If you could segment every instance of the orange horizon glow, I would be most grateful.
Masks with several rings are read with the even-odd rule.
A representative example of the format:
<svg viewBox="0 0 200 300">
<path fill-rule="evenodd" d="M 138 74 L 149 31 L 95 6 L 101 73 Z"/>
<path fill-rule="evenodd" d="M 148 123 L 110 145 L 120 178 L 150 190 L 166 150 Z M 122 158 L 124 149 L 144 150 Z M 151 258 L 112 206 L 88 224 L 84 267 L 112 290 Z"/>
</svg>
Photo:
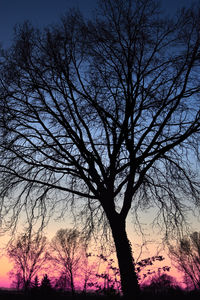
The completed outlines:
<svg viewBox="0 0 200 300">
<path fill-rule="evenodd" d="M 0 288 L 10 288 L 11 284 L 11 280 L 12 281 L 9 277 L 9 273 L 11 270 L 13 266 L 9 259 L 9 258 L 5 257 L 7 256 L 5 255 L 0 258 Z"/>
</svg>

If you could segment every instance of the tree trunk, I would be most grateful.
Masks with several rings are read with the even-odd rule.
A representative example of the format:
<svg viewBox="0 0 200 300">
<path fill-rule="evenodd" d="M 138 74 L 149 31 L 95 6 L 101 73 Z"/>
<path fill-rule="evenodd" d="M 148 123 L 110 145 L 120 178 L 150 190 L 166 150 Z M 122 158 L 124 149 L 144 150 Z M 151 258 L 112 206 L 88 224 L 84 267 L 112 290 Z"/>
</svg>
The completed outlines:
<svg viewBox="0 0 200 300">
<path fill-rule="evenodd" d="M 134 259 L 133 259 L 131 246 L 127 236 L 126 231 L 125 220 L 122 220 L 120 216 L 116 215 L 115 217 L 109 218 L 109 220 L 112 232 L 113 238 L 115 243 L 116 251 L 120 273 L 122 290 L 124 297 L 131 300 L 135 299 L 139 296 L 140 292 L 140 290 L 136 272 L 135 270 Z"/>
<path fill-rule="evenodd" d="M 75 294 L 75 290 L 74 283 L 73 272 L 74 271 L 70 270 L 70 278 L 71 290 L 73 297 Z"/>
</svg>

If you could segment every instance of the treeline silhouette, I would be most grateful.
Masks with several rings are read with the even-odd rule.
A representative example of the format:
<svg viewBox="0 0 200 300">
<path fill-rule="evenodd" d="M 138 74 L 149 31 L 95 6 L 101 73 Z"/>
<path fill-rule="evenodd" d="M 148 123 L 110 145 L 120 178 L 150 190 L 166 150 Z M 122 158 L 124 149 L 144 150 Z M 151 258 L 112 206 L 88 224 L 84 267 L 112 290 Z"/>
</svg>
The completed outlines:
<svg viewBox="0 0 200 300">
<path fill-rule="evenodd" d="M 13 269 L 10 273 L 13 288 L 26 291 L 40 286 L 38 277 L 45 273 L 51 274 L 50 278 L 53 279 L 53 286 L 56 290 L 69 291 L 74 295 L 77 289 L 82 291 L 86 294 L 87 290 L 93 290 L 102 295 L 121 295 L 121 290 L 120 271 L 115 262 L 115 256 L 104 253 L 93 253 L 89 252 L 86 246 L 83 234 L 76 229 L 60 229 L 49 243 L 47 238 L 40 233 L 26 232 L 18 236 L 10 244 L 7 250 L 8 255 L 13 263 Z M 150 267 L 156 262 L 164 261 L 164 257 L 158 255 L 138 261 L 135 265 L 138 278 L 141 284 L 149 277 L 156 273 L 156 271 L 145 268 Z M 158 272 L 171 270 L 168 266 L 163 266 L 162 268 L 158 268 Z M 44 286 L 43 281 L 41 281 L 41 287 Z M 107 250 L 108 253 L 108 245 Z"/>
<path fill-rule="evenodd" d="M 25 232 L 18 236 L 10 244 L 7 250 L 8 255 L 12 261 L 14 266 L 10 274 L 12 281 L 11 290 L 0 290 L 0 295 L 2 299 L 37 299 L 47 297 L 48 299 L 71 298 L 81 299 L 86 297 L 91 299 L 95 298 L 118 298 L 122 297 L 120 278 L 120 273 L 113 257 L 108 255 L 88 252 L 83 235 L 76 229 L 59 229 L 50 243 L 42 233 Z M 149 297 L 160 298 L 174 298 L 178 296 L 185 297 L 200 297 L 197 279 L 195 284 L 189 272 L 191 269 L 196 270 L 192 277 L 199 278 L 198 265 L 200 260 L 198 251 L 200 243 L 200 234 L 195 232 L 179 241 L 176 246 L 170 248 L 171 257 L 176 259 L 180 271 L 185 270 L 184 278 L 187 290 L 180 287 L 175 278 L 169 275 L 170 267 L 166 266 L 155 266 L 155 263 L 163 261 L 164 257 L 160 255 L 152 256 L 134 263 L 140 285 L 141 290 L 140 295 L 141 300 Z M 193 268 L 191 265 L 191 256 L 193 259 Z M 191 280 L 187 279 L 190 275 Z M 190 260 L 190 264 L 186 264 Z"/>
<path fill-rule="evenodd" d="M 86 299 L 100 299 L 104 300 L 111 299 L 123 299 L 123 296 L 117 293 L 111 289 L 106 289 L 102 286 L 102 290 L 94 291 L 89 291 L 85 293 L 82 291 L 77 291 L 73 294 L 72 292 L 60 289 L 53 285 L 47 274 L 45 274 L 40 283 L 39 281 L 36 285 L 37 279 L 34 282 L 29 289 L 25 290 L 24 289 L 18 290 L 14 289 L 6 290 L 0 289 L 0 299 L 8 300 L 11 299 L 31 299 L 35 300 L 44 299 L 50 299 L 54 300 L 59 299 L 75 299 L 79 300 Z M 199 299 L 200 295 L 200 291 L 196 289 L 197 290 L 191 290 L 181 289 L 179 285 L 174 285 L 173 278 L 167 274 L 163 274 L 159 276 L 154 276 L 149 284 L 142 286 L 140 294 L 137 299 L 143 300 L 148 299 L 177 299 L 177 297 L 181 297 L 181 299 Z"/>
</svg>

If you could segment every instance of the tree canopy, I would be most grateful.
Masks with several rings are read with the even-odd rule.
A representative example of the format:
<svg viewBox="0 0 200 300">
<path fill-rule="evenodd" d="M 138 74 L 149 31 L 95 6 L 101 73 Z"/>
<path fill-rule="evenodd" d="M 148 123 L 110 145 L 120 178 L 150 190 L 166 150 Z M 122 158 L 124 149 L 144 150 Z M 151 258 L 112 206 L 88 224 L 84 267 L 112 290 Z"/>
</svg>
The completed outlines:
<svg viewBox="0 0 200 300">
<path fill-rule="evenodd" d="M 11 273 L 18 279 L 16 283 L 21 285 L 23 289 L 27 290 L 31 286 L 31 282 L 34 277 L 37 273 L 43 269 L 46 262 L 47 262 L 48 256 L 46 248 L 47 242 L 46 237 L 36 234 L 32 233 L 26 234 L 28 233 L 23 233 L 16 238 L 9 246 L 7 250 L 8 257 L 10 258 L 14 265 L 14 269 Z M 18 282 L 20 280 L 22 282 Z"/>
<path fill-rule="evenodd" d="M 170 246 L 169 251 L 170 249 L 170 255 L 179 271 L 183 274 L 184 280 L 184 282 L 189 289 L 199 289 L 200 285 L 200 233 L 198 232 L 193 232 L 193 233 L 180 239 L 175 246 Z"/>
</svg>

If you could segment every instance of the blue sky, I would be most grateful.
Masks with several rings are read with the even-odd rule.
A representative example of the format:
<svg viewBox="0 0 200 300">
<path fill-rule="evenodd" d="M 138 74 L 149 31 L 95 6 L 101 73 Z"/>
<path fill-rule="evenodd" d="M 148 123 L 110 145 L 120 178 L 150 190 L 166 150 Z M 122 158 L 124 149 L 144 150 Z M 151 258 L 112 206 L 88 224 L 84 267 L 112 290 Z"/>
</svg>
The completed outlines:
<svg viewBox="0 0 200 300">
<path fill-rule="evenodd" d="M 99 0 L 0 0 L 0 43 L 5 47 L 9 46 L 12 39 L 14 25 L 18 23 L 22 23 L 26 20 L 30 20 L 35 26 L 40 27 L 46 26 L 46 25 L 57 22 L 60 16 L 64 13 L 71 7 L 79 7 L 82 12 L 87 15 L 94 9 L 98 1 Z M 192 3 L 192 0 L 160 0 L 163 4 L 164 10 L 170 14 L 174 12 L 178 7 Z"/>
</svg>

